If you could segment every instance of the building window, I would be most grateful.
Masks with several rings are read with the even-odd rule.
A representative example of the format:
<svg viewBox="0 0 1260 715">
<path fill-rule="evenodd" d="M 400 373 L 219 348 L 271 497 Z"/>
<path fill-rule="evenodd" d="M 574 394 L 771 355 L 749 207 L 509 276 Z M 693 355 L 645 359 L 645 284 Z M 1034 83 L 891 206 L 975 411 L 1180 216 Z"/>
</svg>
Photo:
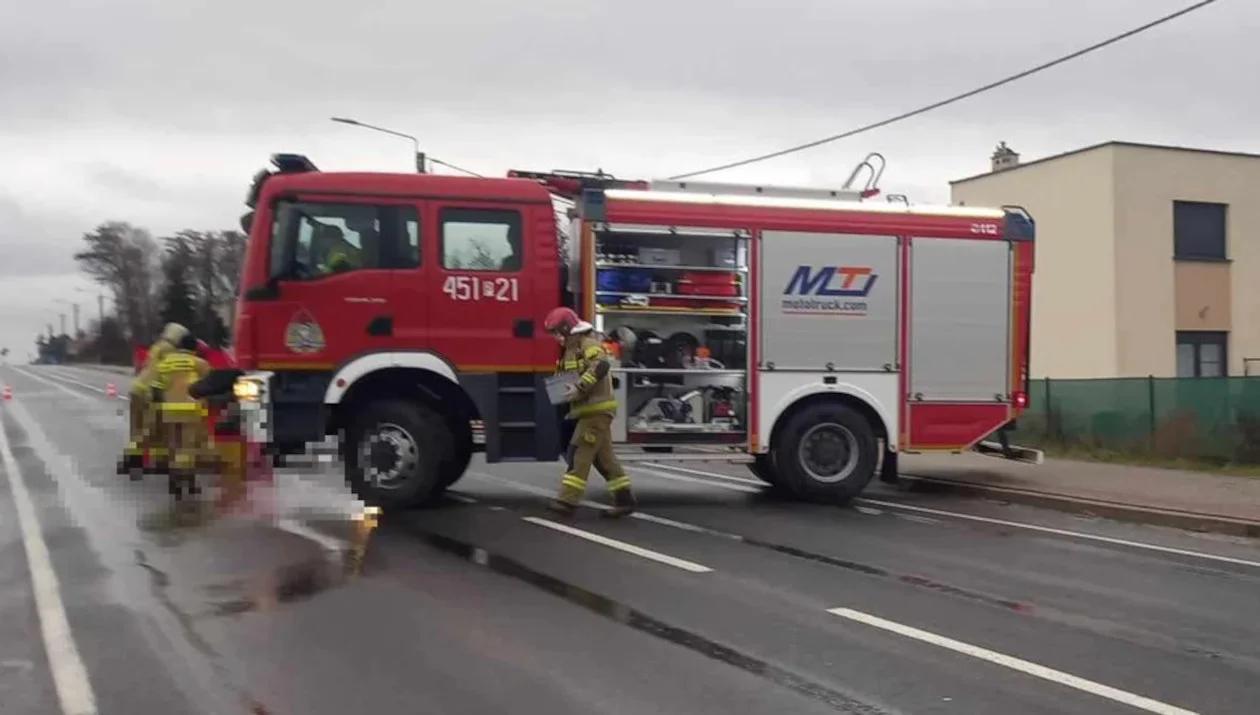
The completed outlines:
<svg viewBox="0 0 1260 715">
<path fill-rule="evenodd" d="M 1177 378 L 1204 377 L 1221 377 L 1228 375 L 1227 360 L 1227 333 L 1222 331 L 1177 331 L 1176 338 Z"/>
<path fill-rule="evenodd" d="M 511 210 L 444 207 L 439 213 L 442 265 L 444 269 L 476 271 L 520 271 L 522 263 L 522 224 L 520 212 Z"/>
<path fill-rule="evenodd" d="M 1187 201 L 1173 201 L 1174 258 L 1178 259 L 1189 260 L 1226 260 L 1226 238 L 1227 204 Z"/>
</svg>

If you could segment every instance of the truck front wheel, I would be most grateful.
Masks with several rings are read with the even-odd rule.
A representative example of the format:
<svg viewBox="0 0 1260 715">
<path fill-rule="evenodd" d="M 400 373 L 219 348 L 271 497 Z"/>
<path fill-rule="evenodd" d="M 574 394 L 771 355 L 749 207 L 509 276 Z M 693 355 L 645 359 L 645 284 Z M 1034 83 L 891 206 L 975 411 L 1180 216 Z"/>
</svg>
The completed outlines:
<svg viewBox="0 0 1260 715">
<path fill-rule="evenodd" d="M 866 417 L 853 408 L 838 402 L 821 402 L 806 407 L 791 417 L 782 434 L 783 439 L 774 461 L 783 487 L 797 497 L 808 501 L 838 504 L 847 503 L 861 493 L 875 473 L 879 455 L 879 444 L 873 429 Z"/>
<path fill-rule="evenodd" d="M 348 479 L 353 490 L 366 503 L 388 509 L 427 505 L 436 501 L 444 489 L 443 467 L 450 463 L 452 438 L 443 419 L 427 405 L 400 400 L 384 400 L 368 404 L 358 415 L 351 430 L 346 466 Z"/>
</svg>

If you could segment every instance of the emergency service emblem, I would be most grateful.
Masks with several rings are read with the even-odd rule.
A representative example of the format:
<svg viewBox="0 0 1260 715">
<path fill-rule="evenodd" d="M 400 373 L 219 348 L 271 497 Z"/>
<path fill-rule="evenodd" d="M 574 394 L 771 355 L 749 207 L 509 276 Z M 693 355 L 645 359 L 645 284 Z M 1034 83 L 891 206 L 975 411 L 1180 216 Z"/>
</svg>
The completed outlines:
<svg viewBox="0 0 1260 715">
<path fill-rule="evenodd" d="M 322 329 L 311 314 L 307 311 L 301 310 L 293 316 L 285 331 L 285 345 L 290 351 L 300 354 L 309 354 L 316 353 L 324 349 L 325 341 Z"/>
</svg>

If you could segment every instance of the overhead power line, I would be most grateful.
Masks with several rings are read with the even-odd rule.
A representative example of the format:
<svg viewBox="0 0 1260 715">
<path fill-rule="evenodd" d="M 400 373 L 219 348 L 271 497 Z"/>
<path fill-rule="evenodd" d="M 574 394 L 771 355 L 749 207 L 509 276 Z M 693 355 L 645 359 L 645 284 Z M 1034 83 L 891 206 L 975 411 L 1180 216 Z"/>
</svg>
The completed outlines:
<svg viewBox="0 0 1260 715">
<path fill-rule="evenodd" d="M 751 164 L 813 148 L 896 123 L 958 102 L 1003 86 L 1073 60 L 1142 33 L 1212 4 L 1218 0 L 1203 0 L 1195 4 L 1071 53 L 961 94 L 870 124 L 838 134 L 770 153 L 749 158 L 698 171 L 667 177 L 671 180 L 684 179 Z"/>
</svg>

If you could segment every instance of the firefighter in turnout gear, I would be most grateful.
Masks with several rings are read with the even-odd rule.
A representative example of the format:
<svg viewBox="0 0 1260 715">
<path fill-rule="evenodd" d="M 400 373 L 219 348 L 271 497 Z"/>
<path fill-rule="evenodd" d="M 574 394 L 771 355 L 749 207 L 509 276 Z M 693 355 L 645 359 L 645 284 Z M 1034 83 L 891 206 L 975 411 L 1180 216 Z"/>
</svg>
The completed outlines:
<svg viewBox="0 0 1260 715">
<path fill-rule="evenodd" d="M 176 347 L 160 359 L 156 367 L 157 375 L 153 383 L 156 402 L 156 410 L 171 458 L 170 491 L 177 499 L 185 488 L 188 494 L 196 494 L 200 491 L 195 479 L 195 472 L 201 457 L 205 454 L 208 440 L 206 406 L 189 394 L 189 388 L 210 373 L 209 363 L 197 355 L 197 340 L 192 334 L 185 334 Z"/>
<path fill-rule="evenodd" d="M 572 513 L 584 496 L 589 471 L 593 465 L 605 479 L 613 501 L 612 507 L 603 514 L 613 517 L 626 516 L 635 510 L 635 502 L 630 481 L 613 450 L 611 426 L 617 407 L 612 390 L 611 367 L 607 353 L 592 325 L 581 320 L 573 310 L 564 307 L 554 309 L 546 316 L 544 327 L 564 346 L 557 373 L 572 372 L 578 375 L 575 385 L 569 388 L 568 400 L 570 407 L 567 419 L 577 420 L 566 456 L 567 469 L 562 478 L 559 493 L 549 504 L 550 510 L 567 515 Z"/>
<path fill-rule="evenodd" d="M 165 325 L 159 337 L 148 349 L 143 366 L 139 367 L 137 375 L 132 379 L 129 389 L 129 440 L 118 468 L 119 474 L 130 474 L 133 479 L 138 479 L 143 475 L 145 450 L 157 462 L 166 462 L 165 445 L 155 423 L 151 397 L 154 380 L 157 376 L 157 367 L 164 356 L 174 349 L 179 341 L 188 334 L 188 328 L 178 323 L 171 322 Z"/>
</svg>

